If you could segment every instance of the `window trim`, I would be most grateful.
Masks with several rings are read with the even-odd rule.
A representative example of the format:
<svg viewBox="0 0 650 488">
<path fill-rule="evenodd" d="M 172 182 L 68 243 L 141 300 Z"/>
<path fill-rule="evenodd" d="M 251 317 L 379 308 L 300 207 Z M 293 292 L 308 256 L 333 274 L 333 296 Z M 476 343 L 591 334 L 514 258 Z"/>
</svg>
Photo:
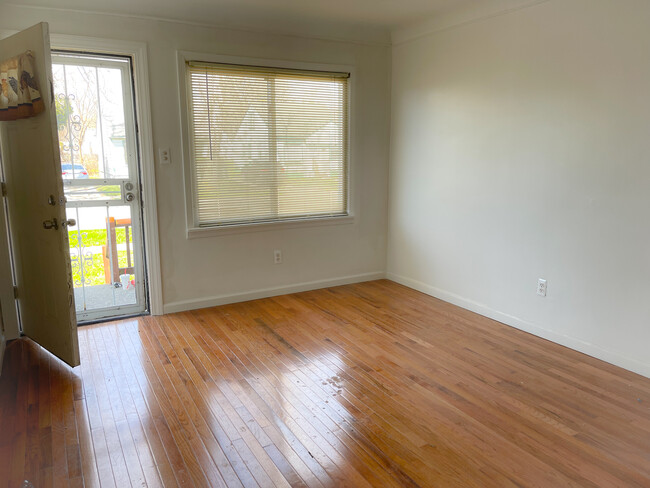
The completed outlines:
<svg viewBox="0 0 650 488">
<path fill-rule="evenodd" d="M 182 156 L 186 218 L 186 235 L 187 239 L 233 234 L 329 225 L 348 225 L 356 222 L 356 212 L 355 193 L 352 189 L 356 181 L 352 153 L 354 113 L 354 87 L 355 83 L 354 66 L 346 65 L 322 64 L 281 60 L 243 57 L 182 51 L 177 51 L 177 61 L 180 101 Z M 233 64 L 301 70 L 350 73 L 348 84 L 348 116 L 347 175 L 347 215 L 318 217 L 310 217 L 257 222 L 248 222 L 208 226 L 200 226 L 195 216 L 192 167 L 192 140 L 190 131 L 191 123 L 189 119 L 189 94 L 187 80 L 187 61 Z"/>
</svg>

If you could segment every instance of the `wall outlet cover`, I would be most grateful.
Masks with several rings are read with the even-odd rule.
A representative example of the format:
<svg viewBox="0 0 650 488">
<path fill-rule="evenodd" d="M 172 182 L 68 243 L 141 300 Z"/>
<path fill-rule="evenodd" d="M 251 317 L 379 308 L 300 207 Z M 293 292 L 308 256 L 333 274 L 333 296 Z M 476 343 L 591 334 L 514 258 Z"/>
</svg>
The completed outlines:
<svg viewBox="0 0 650 488">
<path fill-rule="evenodd" d="M 541 296 L 545 297 L 547 293 L 547 281 L 544 279 L 540 279 L 538 280 L 537 289 L 537 293 L 540 297 Z"/>
</svg>

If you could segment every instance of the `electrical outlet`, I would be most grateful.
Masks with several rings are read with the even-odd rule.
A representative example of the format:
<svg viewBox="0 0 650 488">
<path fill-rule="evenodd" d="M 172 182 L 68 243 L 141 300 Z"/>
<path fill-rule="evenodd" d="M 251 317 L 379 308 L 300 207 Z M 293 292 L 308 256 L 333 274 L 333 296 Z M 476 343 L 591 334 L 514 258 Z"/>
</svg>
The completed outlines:
<svg viewBox="0 0 650 488">
<path fill-rule="evenodd" d="M 274 251 L 274 264 L 281 264 L 282 262 L 282 254 L 281 250 L 277 249 L 275 250 Z"/>
<path fill-rule="evenodd" d="M 537 294 L 540 296 L 545 297 L 547 293 L 547 281 L 544 279 L 539 279 L 537 285 Z"/>
<path fill-rule="evenodd" d="M 159 161 L 161 165 L 166 165 L 171 164 L 171 160 L 170 149 L 168 148 L 160 148 L 159 151 Z"/>
</svg>

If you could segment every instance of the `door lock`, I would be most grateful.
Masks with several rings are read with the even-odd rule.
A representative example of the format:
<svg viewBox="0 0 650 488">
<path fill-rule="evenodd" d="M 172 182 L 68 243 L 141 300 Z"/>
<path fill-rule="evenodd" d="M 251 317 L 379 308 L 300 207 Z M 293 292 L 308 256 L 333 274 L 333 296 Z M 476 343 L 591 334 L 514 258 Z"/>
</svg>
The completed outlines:
<svg viewBox="0 0 650 488">
<path fill-rule="evenodd" d="M 127 202 L 131 202 L 135 199 L 135 195 L 133 193 L 129 192 L 125 194 L 125 199 Z"/>
<path fill-rule="evenodd" d="M 43 228 L 48 230 L 52 229 L 56 230 L 59 228 L 59 224 L 58 219 L 54 218 L 51 220 L 47 220 L 43 221 Z M 76 219 L 69 219 L 67 220 L 63 220 L 60 224 L 63 229 L 69 226 L 76 226 Z"/>
<path fill-rule="evenodd" d="M 43 228 L 48 230 L 51 229 L 57 230 L 59 228 L 57 219 L 53 218 L 52 220 L 47 220 L 43 221 Z"/>
</svg>

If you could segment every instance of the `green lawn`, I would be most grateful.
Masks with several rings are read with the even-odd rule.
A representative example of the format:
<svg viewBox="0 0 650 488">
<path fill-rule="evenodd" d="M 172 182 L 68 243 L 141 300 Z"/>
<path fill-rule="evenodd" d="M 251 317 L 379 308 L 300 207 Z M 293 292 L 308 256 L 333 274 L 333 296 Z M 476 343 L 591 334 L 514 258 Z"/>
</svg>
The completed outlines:
<svg viewBox="0 0 650 488">
<path fill-rule="evenodd" d="M 85 282 L 86 286 L 98 285 L 105 284 L 104 265 L 101 251 L 95 254 L 94 252 L 92 261 L 85 261 L 84 266 Z M 97 229 L 93 230 L 81 230 L 82 247 L 87 248 L 93 246 L 105 246 L 107 243 L 107 233 L 105 229 Z M 76 288 L 81 281 L 81 270 L 78 262 L 73 261 L 72 266 L 73 278 Z M 78 247 L 78 242 L 79 230 L 69 230 L 69 244 L 71 249 Z M 127 267 L 127 257 L 126 250 L 118 250 L 118 260 L 121 267 Z M 124 244 L 126 240 L 124 229 L 116 229 L 116 238 L 117 244 Z"/>
<path fill-rule="evenodd" d="M 97 229 L 93 230 L 81 230 L 82 247 L 98 246 L 107 245 L 107 231 L 104 229 Z M 74 248 L 78 246 L 78 230 L 69 230 L 69 242 L 70 248 Z M 126 241 L 124 229 L 116 229 L 116 239 L 118 244 L 124 244 Z"/>
<path fill-rule="evenodd" d="M 105 280 L 103 259 L 101 253 L 93 255 L 93 261 L 84 261 L 85 285 L 88 286 L 99 285 L 106 284 Z M 81 282 L 81 271 L 77 261 L 72 261 L 72 271 L 75 287 L 79 287 Z M 127 258 L 126 251 L 118 251 L 118 259 L 120 267 L 127 267 Z"/>
</svg>

